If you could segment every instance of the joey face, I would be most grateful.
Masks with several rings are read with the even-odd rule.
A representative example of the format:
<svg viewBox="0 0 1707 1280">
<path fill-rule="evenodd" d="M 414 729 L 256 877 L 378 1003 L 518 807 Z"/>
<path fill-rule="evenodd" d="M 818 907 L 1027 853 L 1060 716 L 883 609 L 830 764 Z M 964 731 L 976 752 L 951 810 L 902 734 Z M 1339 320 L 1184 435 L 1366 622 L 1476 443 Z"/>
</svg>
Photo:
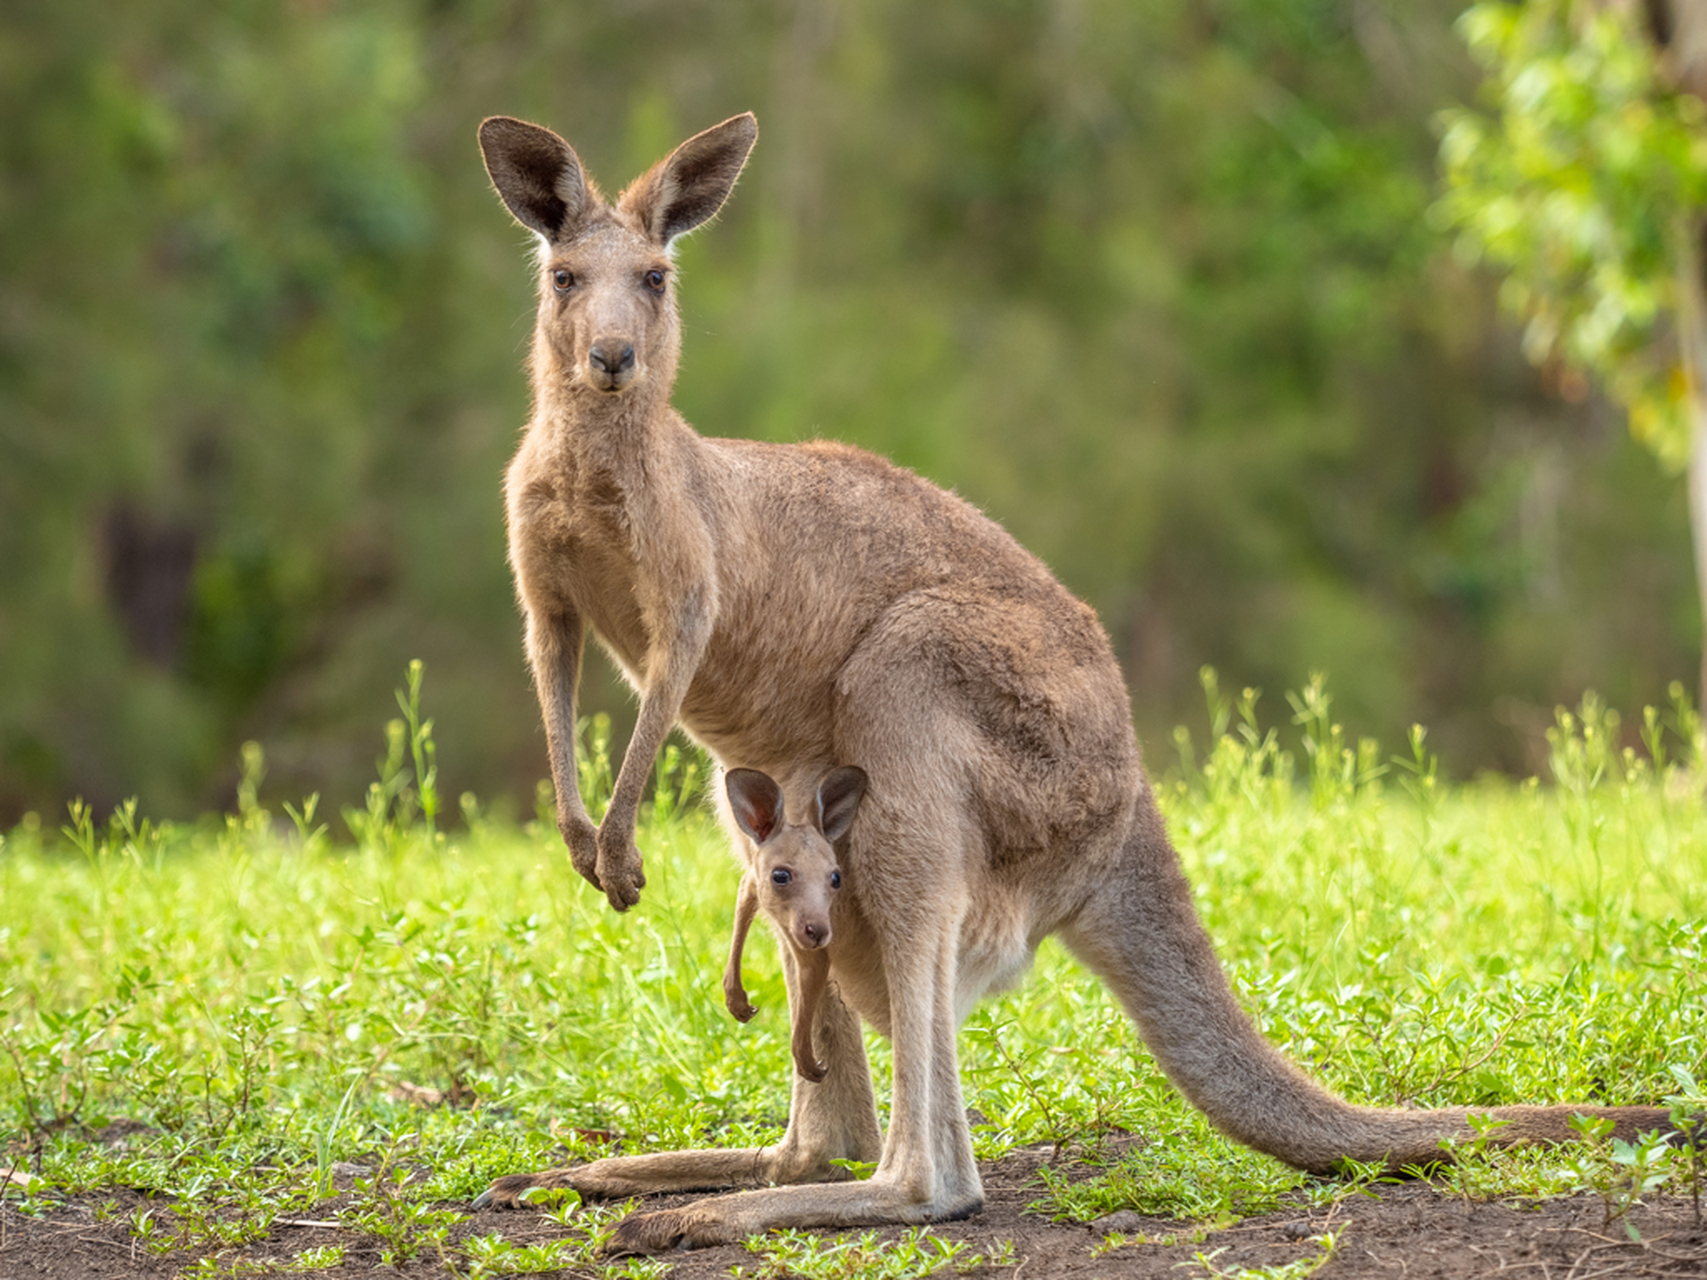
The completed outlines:
<svg viewBox="0 0 1707 1280">
<path fill-rule="evenodd" d="M 827 946 L 831 939 L 831 909 L 843 879 L 832 848 L 813 827 L 789 827 L 761 846 L 754 870 L 757 881 L 760 907 L 780 924 L 793 944 L 804 951 Z"/>
<path fill-rule="evenodd" d="M 491 117 L 480 125 L 480 144 L 492 184 L 515 218 L 538 237 L 541 274 L 536 349 L 550 367 L 534 369 L 547 392 L 569 387 L 615 398 L 647 388 L 669 392 L 681 343 L 673 298 L 671 245 L 716 214 L 738 178 L 758 133 L 753 115 L 743 113 L 690 138 L 629 186 L 614 203 L 606 203 L 571 147 L 553 131 L 508 117 Z"/>
<path fill-rule="evenodd" d="M 753 868 L 760 907 L 782 926 L 792 944 L 805 951 L 827 946 L 831 939 L 831 907 L 844 882 L 834 846 L 849 831 L 867 784 L 866 773 L 854 766 L 832 770 L 800 806 L 802 821 L 788 820 L 781 787 L 765 773 L 750 769 L 730 769 L 725 780 L 730 809 L 739 828 L 758 846 Z"/>
</svg>

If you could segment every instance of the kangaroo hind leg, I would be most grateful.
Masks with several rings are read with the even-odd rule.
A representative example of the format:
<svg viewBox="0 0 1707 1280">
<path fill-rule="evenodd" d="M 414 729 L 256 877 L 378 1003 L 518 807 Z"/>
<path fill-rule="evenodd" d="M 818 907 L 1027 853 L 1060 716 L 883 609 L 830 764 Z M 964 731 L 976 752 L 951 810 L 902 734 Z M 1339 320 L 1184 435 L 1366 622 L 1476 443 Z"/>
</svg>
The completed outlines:
<svg viewBox="0 0 1707 1280">
<path fill-rule="evenodd" d="M 638 1195 L 831 1180 L 850 1176 L 832 1161 L 876 1161 L 882 1144 L 873 1091 L 858 1019 L 831 987 L 820 994 L 812 1026 L 813 1038 L 826 1057 L 826 1074 L 821 1084 L 794 1078 L 788 1128 L 778 1145 L 758 1148 L 698 1149 L 609 1157 L 581 1165 L 500 1177 L 474 1201 L 474 1208 L 522 1207 L 530 1191 L 569 1187 L 590 1198 L 619 1199 Z M 796 980 L 785 965 L 790 984 Z"/>
</svg>

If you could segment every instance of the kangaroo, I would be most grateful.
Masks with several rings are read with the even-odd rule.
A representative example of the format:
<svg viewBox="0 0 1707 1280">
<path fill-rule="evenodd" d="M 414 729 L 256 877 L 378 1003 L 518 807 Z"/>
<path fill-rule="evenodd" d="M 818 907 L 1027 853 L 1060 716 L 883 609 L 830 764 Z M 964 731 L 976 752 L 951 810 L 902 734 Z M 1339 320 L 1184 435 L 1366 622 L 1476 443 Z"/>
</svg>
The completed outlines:
<svg viewBox="0 0 1707 1280">
<path fill-rule="evenodd" d="M 1121 673 L 1099 620 L 1006 532 L 963 499 L 871 454 L 836 443 L 779 444 L 700 437 L 670 405 L 681 340 L 671 246 L 723 206 L 758 135 L 749 113 L 695 135 L 608 202 L 557 133 L 507 117 L 488 118 L 478 131 L 488 173 L 504 205 L 537 239 L 538 308 L 530 362 L 534 412 L 504 483 L 509 547 L 557 795 L 558 824 L 574 867 L 620 911 L 634 907 L 646 882 L 633 831 L 644 781 L 666 733 L 677 721 L 718 760 L 766 770 L 790 793 L 846 763 L 868 776 L 857 827 L 846 836 L 829 978 L 810 1026 L 826 1075 L 794 1079 L 787 1132 L 774 1147 L 633 1155 L 496 1180 L 476 1205 L 514 1205 L 530 1188 L 567 1186 L 603 1197 L 752 1185 L 761 1187 L 624 1218 L 611 1247 L 636 1253 L 727 1242 L 768 1228 L 927 1222 L 967 1217 L 984 1203 L 956 1067 L 956 1028 L 981 996 L 1019 980 L 1050 933 L 1110 985 L 1173 1084 L 1232 1138 L 1308 1171 L 1328 1171 L 1347 1158 L 1396 1167 L 1439 1159 L 1441 1138 L 1472 1139 L 1466 1108 L 1417 1111 L 1351 1105 L 1311 1080 L 1265 1039 L 1237 1002 L 1200 920 L 1141 763 Z M 577 790 L 573 745 L 576 682 L 589 629 L 640 693 L 639 716 L 601 826 L 593 827 Z M 1623 1138 L 1668 1127 L 1657 1107 L 1494 1107 L 1500 1143 L 1569 1141 L 1574 1112 L 1609 1118 Z M 892 1041 L 891 1122 L 880 1135 L 859 1018 Z M 837 1160 L 878 1163 L 871 1179 L 851 1182 Z"/>
<path fill-rule="evenodd" d="M 830 972 L 831 910 L 843 880 L 833 847 L 849 830 L 867 780 L 862 770 L 850 767 L 833 770 L 818 787 L 803 822 L 788 822 L 782 788 L 764 772 L 734 768 L 724 776 L 734 822 L 757 848 L 740 883 L 731 948 L 723 979 L 726 1007 L 742 1023 L 756 1015 L 740 980 L 741 955 L 754 915 L 761 906 L 775 924 L 797 979 L 789 985 L 792 1055 L 801 1078 L 822 1082 L 827 1070 L 813 1052 L 811 1030 Z"/>
</svg>

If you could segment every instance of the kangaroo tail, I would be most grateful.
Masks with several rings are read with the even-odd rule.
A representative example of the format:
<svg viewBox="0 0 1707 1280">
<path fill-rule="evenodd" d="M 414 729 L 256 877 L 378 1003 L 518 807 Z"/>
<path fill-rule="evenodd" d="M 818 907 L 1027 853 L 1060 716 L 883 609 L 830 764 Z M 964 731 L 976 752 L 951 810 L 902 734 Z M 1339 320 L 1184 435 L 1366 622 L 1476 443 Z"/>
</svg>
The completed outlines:
<svg viewBox="0 0 1707 1280">
<path fill-rule="evenodd" d="M 1391 1169 L 1442 1160 L 1441 1139 L 1468 1141 L 1476 1137 L 1467 1117 L 1473 1113 L 1505 1121 L 1490 1138 L 1495 1145 L 1563 1142 L 1578 1137 L 1569 1120 L 1579 1113 L 1613 1120 L 1615 1136 L 1631 1139 L 1644 1132 L 1673 1130 L 1665 1109 L 1652 1107 L 1522 1106 L 1413 1110 L 1356 1106 L 1318 1085 L 1269 1043 L 1238 1003 L 1196 911 L 1190 889 L 1148 794 L 1140 797 L 1138 822 L 1116 865 L 1062 933 L 1066 945 L 1113 988 L 1171 1082 L 1221 1130 L 1240 1142 L 1306 1171 L 1327 1172 L 1346 1160 L 1381 1162 Z"/>
</svg>

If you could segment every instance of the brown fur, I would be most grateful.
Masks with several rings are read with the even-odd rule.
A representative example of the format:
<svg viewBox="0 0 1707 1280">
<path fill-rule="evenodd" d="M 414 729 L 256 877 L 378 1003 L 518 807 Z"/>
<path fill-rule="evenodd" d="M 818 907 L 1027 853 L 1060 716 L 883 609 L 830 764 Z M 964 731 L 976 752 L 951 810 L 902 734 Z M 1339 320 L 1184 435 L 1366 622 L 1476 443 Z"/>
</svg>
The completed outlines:
<svg viewBox="0 0 1707 1280">
<path fill-rule="evenodd" d="M 810 800 L 786 804 L 781 787 L 765 773 L 748 769 L 729 770 L 724 778 L 732 816 L 740 831 L 752 842 L 749 865 L 740 883 L 731 948 L 723 979 L 726 1007 L 739 1021 L 748 1021 L 756 1014 L 740 981 L 742 949 L 755 912 L 762 908 L 775 926 L 783 948 L 790 952 L 799 980 L 789 987 L 793 1056 L 800 1076 L 815 1083 L 824 1080 L 826 1068 L 813 1052 L 811 1029 L 827 986 L 833 910 L 843 879 L 833 846 L 848 833 L 867 780 L 859 768 L 834 769 L 819 785 Z M 806 818 L 789 821 L 789 811 Z"/>
<path fill-rule="evenodd" d="M 534 416 L 506 479 L 510 548 L 550 750 L 562 832 L 575 867 L 624 911 L 646 883 L 632 833 L 643 783 L 666 732 L 678 721 L 719 760 L 767 770 L 792 794 L 843 761 L 865 769 L 870 785 L 846 847 L 827 986 L 809 1028 L 828 1069 L 822 1082 L 795 1079 L 788 1131 L 777 1147 L 625 1157 L 497 1181 L 480 1202 L 507 1205 L 531 1186 L 571 1185 L 587 1194 L 615 1196 L 746 1183 L 770 1187 L 625 1219 L 613 1244 L 629 1251 L 728 1241 L 765 1228 L 935 1221 L 976 1213 L 983 1201 L 955 1064 L 955 1029 L 979 997 L 1021 977 L 1043 937 L 1054 932 L 1114 989 L 1172 1081 L 1227 1134 L 1299 1167 L 1323 1170 L 1346 1158 L 1398 1165 L 1436 1158 L 1441 1137 L 1471 1138 L 1465 1110 L 1407 1111 L 1355 1107 L 1320 1088 L 1267 1043 L 1237 1003 L 1198 918 L 1142 769 L 1120 672 L 1099 621 L 1004 531 L 961 499 L 879 458 L 839 444 L 779 445 L 698 437 L 669 404 L 681 338 L 669 270 L 669 241 L 715 213 L 757 136 L 752 116 L 739 116 L 693 138 L 607 205 L 565 143 L 546 129 L 498 118 L 480 128 L 489 173 L 510 211 L 540 236 L 540 296 L 532 360 Z M 589 628 L 642 693 L 639 719 L 602 826 L 595 830 L 575 789 L 574 688 Z M 1622 1136 L 1665 1126 L 1661 1109 L 1497 1107 L 1499 1142 L 1568 1140 L 1574 1111 L 1611 1116 Z M 893 1100 L 888 1133 L 880 1140 L 858 1017 L 893 1040 Z M 834 1159 L 879 1159 L 870 1181 L 842 1183 Z M 798 962 L 782 949 L 791 991 L 803 982 Z"/>
</svg>

